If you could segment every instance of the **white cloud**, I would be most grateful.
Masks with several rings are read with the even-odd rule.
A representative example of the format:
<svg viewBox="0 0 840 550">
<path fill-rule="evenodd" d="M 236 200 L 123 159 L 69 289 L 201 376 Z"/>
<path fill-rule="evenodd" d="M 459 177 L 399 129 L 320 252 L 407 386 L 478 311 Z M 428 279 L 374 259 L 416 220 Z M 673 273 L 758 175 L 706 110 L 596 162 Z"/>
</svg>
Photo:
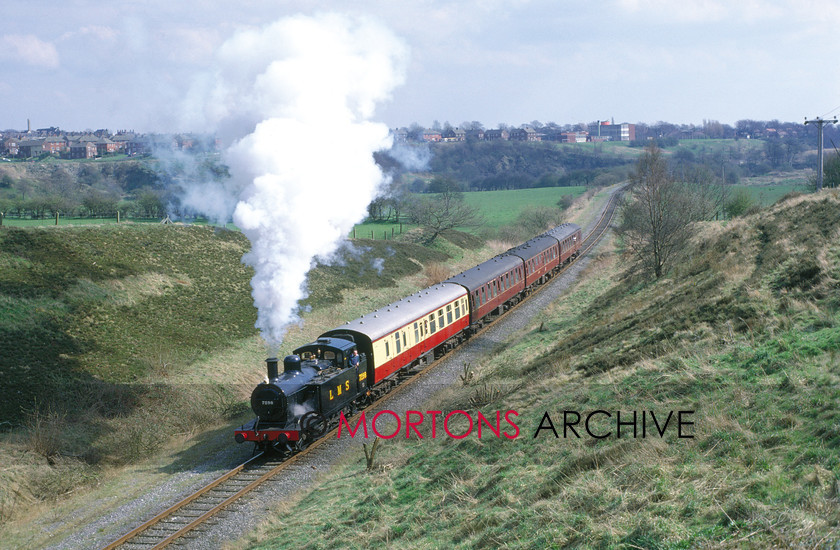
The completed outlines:
<svg viewBox="0 0 840 550">
<path fill-rule="evenodd" d="M 50 42 L 43 41 L 34 35 L 7 34 L 0 37 L 0 59 L 27 65 L 51 69 L 59 67 L 59 56 L 55 45 Z"/>
<path fill-rule="evenodd" d="M 62 41 L 78 37 L 90 37 L 102 42 L 114 42 L 119 36 L 119 32 L 111 27 L 110 26 L 92 25 L 85 26 L 73 31 L 69 31 L 63 34 L 59 39 Z"/>
</svg>

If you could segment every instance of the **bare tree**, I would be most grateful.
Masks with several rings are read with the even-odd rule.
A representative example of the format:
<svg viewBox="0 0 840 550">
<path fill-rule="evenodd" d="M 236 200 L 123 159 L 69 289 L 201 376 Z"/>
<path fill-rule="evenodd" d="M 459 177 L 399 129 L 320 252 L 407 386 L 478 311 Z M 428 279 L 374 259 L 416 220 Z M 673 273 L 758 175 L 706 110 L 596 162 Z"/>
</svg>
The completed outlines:
<svg viewBox="0 0 840 550">
<path fill-rule="evenodd" d="M 430 244 L 443 232 L 459 227 L 477 227 L 483 224 L 483 220 L 477 209 L 466 204 L 462 195 L 455 186 L 451 186 L 432 196 L 418 197 L 408 205 L 407 212 L 410 220 L 421 226 L 424 232 L 424 240 L 426 244 Z"/>
<path fill-rule="evenodd" d="M 648 146 L 638 161 L 635 172 L 631 176 L 632 196 L 623 208 L 623 220 L 618 229 L 628 247 L 636 257 L 644 270 L 659 278 L 665 273 L 669 263 L 690 237 L 689 227 L 693 222 L 703 218 L 707 209 L 693 192 L 691 184 L 677 183 L 669 171 L 661 150 L 654 144 Z"/>
<path fill-rule="evenodd" d="M 840 152 L 836 152 L 835 154 L 827 156 L 824 166 L 824 187 L 829 188 L 836 188 L 840 187 Z"/>
</svg>

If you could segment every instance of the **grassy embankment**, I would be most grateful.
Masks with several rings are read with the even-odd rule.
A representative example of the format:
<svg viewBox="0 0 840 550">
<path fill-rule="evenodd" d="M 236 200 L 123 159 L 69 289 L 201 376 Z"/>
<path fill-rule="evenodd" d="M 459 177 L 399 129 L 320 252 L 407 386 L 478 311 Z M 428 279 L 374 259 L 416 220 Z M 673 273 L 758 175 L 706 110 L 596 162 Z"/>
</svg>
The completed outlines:
<svg viewBox="0 0 840 550">
<path fill-rule="evenodd" d="M 380 442 L 374 470 L 366 471 L 363 450 L 327 475 L 316 489 L 276 509 L 267 527 L 241 545 L 250 548 L 304 547 L 517 548 L 574 547 L 589 548 L 822 547 L 840 542 L 840 233 L 840 195 L 836 191 L 792 199 L 752 217 L 702 225 L 679 265 L 660 281 L 646 282 L 624 274 L 621 251 L 613 242 L 603 246 L 576 287 L 476 370 L 474 381 L 446 390 L 418 410 L 518 411 L 519 438 L 428 438 L 397 438 Z M 648 423 L 648 437 L 615 437 L 615 411 L 654 411 L 661 419 L 670 411 L 693 410 L 687 431 L 693 438 L 679 438 L 673 422 L 659 438 Z M 591 432 L 614 434 L 606 439 L 563 437 L 563 410 L 589 412 L 600 409 L 614 413 L 610 422 L 598 415 Z M 546 410 L 552 416 L 560 438 L 545 430 L 533 437 Z M 466 423 L 456 423 L 455 433 L 466 432 Z"/>
<path fill-rule="evenodd" d="M 246 401 L 266 353 L 253 327 L 256 315 L 250 296 L 250 269 L 239 262 L 249 243 L 240 233 L 203 227 L 128 225 L 0 230 L 0 369 L 4 382 L 0 390 L 0 421 L 3 427 L 0 457 L 11 466 L 0 473 L 4 481 L 0 494 L 0 519 L 9 519 L 29 504 L 52 499 L 96 481 L 103 469 L 140 461 L 166 447 L 170 438 L 186 439 L 246 411 Z M 339 267 L 321 267 L 312 274 L 311 295 L 306 305 L 323 311 L 328 302 L 341 302 L 345 289 L 388 289 L 369 294 L 372 301 L 398 289 L 398 280 L 423 271 L 423 264 L 445 261 L 447 254 L 417 245 L 359 241 L 352 257 Z M 340 314 L 354 316 L 368 310 L 364 299 Z M 334 317 L 320 320 L 317 329 L 336 322 Z M 315 337 L 299 327 L 294 332 Z M 286 348 L 304 342 L 292 339 Z"/>
<path fill-rule="evenodd" d="M 7 466 L 0 474 L 0 522 L 7 525 L 0 539 L 36 541 L 44 537 L 17 520 L 12 532 L 9 521 L 69 507 L 92 509 L 83 490 L 97 485 L 111 503 L 121 474 L 131 472 L 133 492 L 146 484 L 160 482 L 160 476 L 141 477 L 135 465 L 150 461 L 159 464 L 174 452 L 178 460 L 195 459 L 230 448 L 229 426 L 248 417 L 247 397 L 261 375 L 266 351 L 253 327 L 256 314 L 250 298 L 250 269 L 239 262 L 249 245 L 240 233 L 198 226 L 126 224 L 94 227 L 1 228 L 0 237 L 0 367 L 5 384 L 0 389 L 0 458 Z M 291 328 L 279 353 L 280 357 L 341 320 L 356 317 L 500 252 L 505 243 L 484 245 L 469 235 L 452 234 L 429 249 L 407 242 L 358 241 L 340 265 L 318 268 L 311 273 L 305 323 Z M 582 204 L 572 208 L 572 216 L 586 212 Z"/>
</svg>

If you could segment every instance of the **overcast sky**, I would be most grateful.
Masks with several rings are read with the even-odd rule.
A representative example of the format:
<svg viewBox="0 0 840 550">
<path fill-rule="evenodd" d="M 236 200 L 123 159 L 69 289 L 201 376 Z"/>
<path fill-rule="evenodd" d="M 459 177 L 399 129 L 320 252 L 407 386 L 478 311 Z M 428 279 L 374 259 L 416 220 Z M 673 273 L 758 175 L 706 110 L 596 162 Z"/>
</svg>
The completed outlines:
<svg viewBox="0 0 840 550">
<path fill-rule="evenodd" d="M 623 122 L 702 123 L 704 119 L 732 124 L 741 119 L 800 121 L 810 117 L 840 114 L 840 0 L 417 0 L 331 0 L 318 2 L 287 0 L 194 1 L 182 0 L 41 1 L 3 0 L 0 10 L 0 128 L 25 129 L 29 118 L 33 128 L 58 126 L 66 130 L 107 128 L 146 131 L 188 131 L 177 112 L 193 82 L 211 67 L 219 46 L 239 30 L 260 27 L 288 15 L 329 11 L 374 18 L 404 41 L 411 55 L 404 83 L 387 103 L 380 105 L 374 118 L 393 126 L 479 120 L 488 128 L 503 123 L 517 126 L 534 120 L 563 124 L 608 119 Z"/>
</svg>

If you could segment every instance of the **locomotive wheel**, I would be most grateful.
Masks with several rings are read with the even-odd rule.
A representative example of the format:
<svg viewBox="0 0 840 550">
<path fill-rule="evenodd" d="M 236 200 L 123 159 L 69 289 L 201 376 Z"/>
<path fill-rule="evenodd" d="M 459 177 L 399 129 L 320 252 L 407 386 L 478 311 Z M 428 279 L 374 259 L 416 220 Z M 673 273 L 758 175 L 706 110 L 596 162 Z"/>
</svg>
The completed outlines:
<svg viewBox="0 0 840 550">
<path fill-rule="evenodd" d="M 312 439 L 316 439 L 324 434 L 327 429 L 327 420 L 315 411 L 306 412 L 300 419 L 301 431 L 307 434 Z"/>
</svg>

